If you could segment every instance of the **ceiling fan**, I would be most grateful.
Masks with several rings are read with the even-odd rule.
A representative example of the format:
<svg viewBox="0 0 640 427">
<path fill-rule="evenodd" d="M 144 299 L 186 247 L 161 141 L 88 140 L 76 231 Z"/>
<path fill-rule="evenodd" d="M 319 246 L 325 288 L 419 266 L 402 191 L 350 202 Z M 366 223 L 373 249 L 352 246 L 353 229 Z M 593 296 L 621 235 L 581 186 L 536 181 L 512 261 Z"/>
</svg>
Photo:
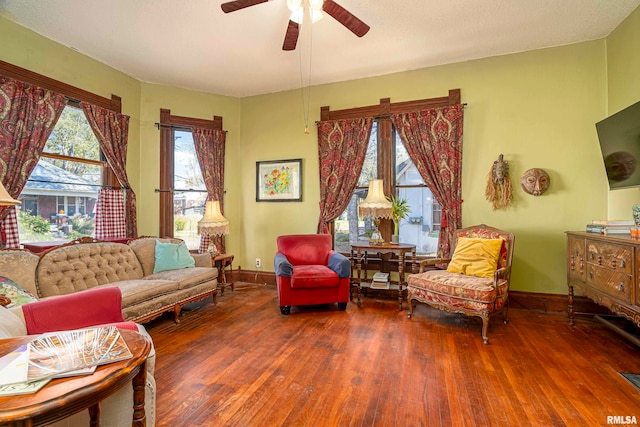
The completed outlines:
<svg viewBox="0 0 640 427">
<path fill-rule="evenodd" d="M 313 13 L 320 10 L 327 13 L 352 32 L 359 37 L 363 36 L 369 31 L 370 27 L 354 15 L 332 0 L 309 0 L 311 11 L 312 21 L 314 18 Z M 302 14 L 302 1 L 298 0 L 288 0 L 288 5 L 293 12 L 286 31 L 282 49 L 286 51 L 291 50 L 295 50 L 299 35 L 299 31 Z M 223 3 L 221 7 L 224 12 L 228 13 L 269 1 L 270 0 L 236 0 Z M 296 7 L 295 11 L 292 7 Z M 321 14 L 316 15 L 321 17 Z"/>
</svg>

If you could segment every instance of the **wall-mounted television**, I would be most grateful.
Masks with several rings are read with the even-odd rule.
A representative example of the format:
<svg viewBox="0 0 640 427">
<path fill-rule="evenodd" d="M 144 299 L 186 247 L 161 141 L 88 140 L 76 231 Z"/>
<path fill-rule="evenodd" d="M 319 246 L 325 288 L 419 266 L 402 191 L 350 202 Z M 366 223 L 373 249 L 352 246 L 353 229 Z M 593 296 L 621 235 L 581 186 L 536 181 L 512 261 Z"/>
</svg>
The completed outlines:
<svg viewBox="0 0 640 427">
<path fill-rule="evenodd" d="M 638 102 L 597 123 L 596 128 L 610 188 L 615 189 L 634 187 L 640 186 L 640 102 Z"/>
</svg>

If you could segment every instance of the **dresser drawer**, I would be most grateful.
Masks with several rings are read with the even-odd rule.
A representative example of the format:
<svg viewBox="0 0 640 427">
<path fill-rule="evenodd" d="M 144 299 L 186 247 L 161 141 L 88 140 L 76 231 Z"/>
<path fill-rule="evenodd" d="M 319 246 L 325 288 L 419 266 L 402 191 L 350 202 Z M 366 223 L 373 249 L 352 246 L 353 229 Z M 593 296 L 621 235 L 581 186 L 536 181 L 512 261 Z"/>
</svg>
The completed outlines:
<svg viewBox="0 0 640 427">
<path fill-rule="evenodd" d="M 586 282 L 601 291 L 624 302 L 630 303 L 631 299 L 632 277 L 620 271 L 616 271 L 606 267 L 593 264 L 587 262 L 586 273 L 587 278 Z"/>
<path fill-rule="evenodd" d="M 632 254 L 633 248 L 629 246 L 615 244 L 599 241 L 587 240 L 586 245 L 587 253 L 586 255 L 588 263 L 595 264 L 629 275 L 633 274 L 632 266 L 633 262 Z"/>
</svg>

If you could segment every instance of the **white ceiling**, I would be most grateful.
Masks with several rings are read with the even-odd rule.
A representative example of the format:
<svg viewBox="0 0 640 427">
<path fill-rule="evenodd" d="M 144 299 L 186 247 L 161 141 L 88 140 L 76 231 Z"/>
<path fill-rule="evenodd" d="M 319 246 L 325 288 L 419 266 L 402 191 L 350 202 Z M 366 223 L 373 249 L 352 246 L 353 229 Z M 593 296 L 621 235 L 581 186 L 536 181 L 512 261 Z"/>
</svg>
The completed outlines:
<svg viewBox="0 0 640 427">
<path fill-rule="evenodd" d="M 368 24 L 372 29 L 362 38 L 358 38 L 328 15 L 312 26 L 303 26 L 297 50 L 288 52 L 281 50 L 289 15 L 285 0 L 274 0 L 228 14 L 223 13 L 220 7 L 224 0 L 0 0 L 0 15 L 142 81 L 240 97 L 300 88 L 302 64 L 304 85 L 308 84 L 309 53 L 311 44 L 311 85 L 354 79 L 431 66 L 604 38 L 640 4 L 640 0 L 338 0 L 339 4 Z"/>
</svg>

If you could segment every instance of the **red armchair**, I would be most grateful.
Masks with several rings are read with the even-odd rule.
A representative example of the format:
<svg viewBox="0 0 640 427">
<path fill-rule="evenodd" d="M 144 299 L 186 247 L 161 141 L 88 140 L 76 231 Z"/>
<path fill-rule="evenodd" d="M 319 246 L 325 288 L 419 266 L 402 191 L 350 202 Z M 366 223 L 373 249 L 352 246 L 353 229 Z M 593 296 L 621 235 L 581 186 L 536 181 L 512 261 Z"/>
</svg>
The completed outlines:
<svg viewBox="0 0 640 427">
<path fill-rule="evenodd" d="M 277 239 L 278 251 L 274 259 L 274 268 L 276 273 L 280 310 L 283 315 L 289 315 L 291 306 L 299 306 L 338 303 L 339 310 L 345 310 L 349 299 L 351 268 L 349 259 L 331 249 L 332 244 L 331 235 L 325 234 L 280 235 Z"/>
</svg>

